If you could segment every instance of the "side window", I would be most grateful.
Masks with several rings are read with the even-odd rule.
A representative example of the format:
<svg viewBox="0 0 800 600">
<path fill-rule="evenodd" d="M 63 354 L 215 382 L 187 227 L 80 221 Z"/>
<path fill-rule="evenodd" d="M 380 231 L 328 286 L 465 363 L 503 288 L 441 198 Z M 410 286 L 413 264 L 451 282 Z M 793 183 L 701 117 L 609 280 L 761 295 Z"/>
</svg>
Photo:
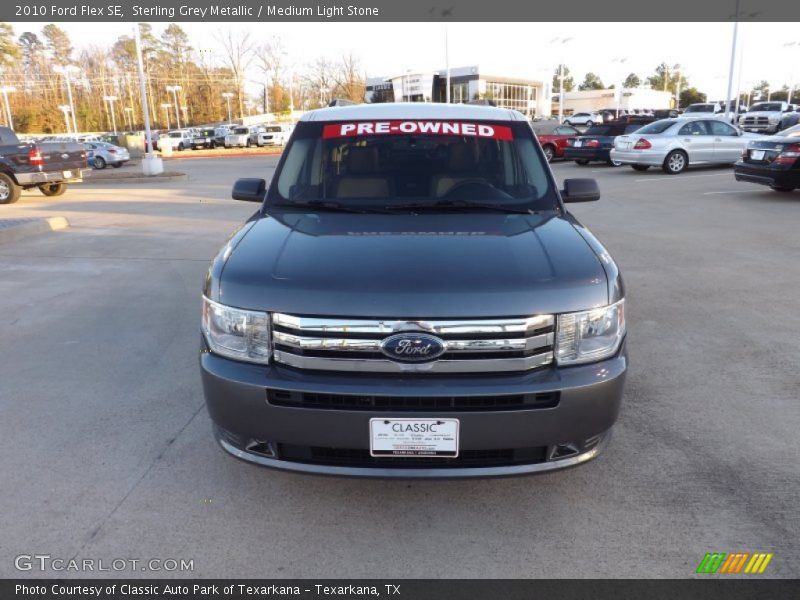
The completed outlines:
<svg viewBox="0 0 800 600">
<path fill-rule="evenodd" d="M 687 136 L 692 136 L 707 135 L 707 130 L 704 121 L 693 121 L 686 124 L 679 130 L 678 135 Z"/>
<path fill-rule="evenodd" d="M 719 136 L 727 136 L 734 137 L 738 136 L 737 131 L 733 127 L 722 121 L 710 121 L 710 127 L 712 135 Z"/>
<path fill-rule="evenodd" d="M 574 135 L 578 134 L 578 131 L 571 127 L 566 126 L 563 126 L 556 128 L 555 133 L 559 135 Z"/>
</svg>

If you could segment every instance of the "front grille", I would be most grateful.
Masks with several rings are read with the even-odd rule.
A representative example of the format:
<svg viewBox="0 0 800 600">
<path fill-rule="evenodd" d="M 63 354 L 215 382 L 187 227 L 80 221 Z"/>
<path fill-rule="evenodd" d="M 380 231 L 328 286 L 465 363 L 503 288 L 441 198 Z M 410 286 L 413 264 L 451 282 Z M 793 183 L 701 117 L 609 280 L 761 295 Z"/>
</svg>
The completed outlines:
<svg viewBox="0 0 800 600">
<path fill-rule="evenodd" d="M 372 457 L 367 449 L 340 448 L 278 444 L 278 459 L 301 463 L 330 466 L 359 467 L 366 468 L 373 467 L 402 468 L 468 468 L 509 466 L 541 463 L 547 460 L 547 446 L 523 448 L 477 450 L 462 450 L 457 458 L 423 457 Z"/>
<path fill-rule="evenodd" d="M 339 410 L 374 411 L 424 411 L 433 410 L 437 412 L 450 411 L 487 411 L 524 410 L 552 408 L 559 404 L 559 392 L 487 396 L 387 396 L 316 393 L 269 389 L 267 393 L 267 400 L 271 405 L 287 407 Z"/>
<path fill-rule="evenodd" d="M 274 361 L 296 368 L 335 371 L 401 373 L 413 372 L 424 373 L 506 372 L 525 371 L 552 363 L 555 320 L 553 315 L 500 319 L 434 320 L 378 320 L 301 317 L 277 313 L 273 317 Z M 414 332 L 434 335 L 444 341 L 444 353 L 435 360 L 415 363 L 395 361 L 383 354 L 381 346 L 384 339 L 395 334 Z"/>
<path fill-rule="evenodd" d="M 745 125 L 768 125 L 769 121 L 768 117 L 745 117 L 744 122 Z"/>
</svg>

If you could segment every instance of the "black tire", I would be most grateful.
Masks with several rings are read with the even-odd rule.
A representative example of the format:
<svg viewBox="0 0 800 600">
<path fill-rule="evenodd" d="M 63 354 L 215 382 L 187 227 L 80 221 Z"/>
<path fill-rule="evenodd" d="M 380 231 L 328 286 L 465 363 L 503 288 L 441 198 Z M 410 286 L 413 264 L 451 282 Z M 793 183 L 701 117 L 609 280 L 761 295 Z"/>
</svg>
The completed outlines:
<svg viewBox="0 0 800 600">
<path fill-rule="evenodd" d="M 121 167 L 123 163 L 115 163 L 111 165 L 111 166 L 115 168 L 119 168 Z"/>
<path fill-rule="evenodd" d="M 774 191 L 779 192 L 786 193 L 794 191 L 795 188 L 791 187 L 775 186 L 770 186 L 770 188 Z"/>
<path fill-rule="evenodd" d="M 246 143 L 246 147 L 249 148 L 250 148 L 252 144 L 250 139 L 248 139 Z"/>
<path fill-rule="evenodd" d="M 594 125 L 593 121 L 589 120 L 584 125 L 588 128 Z"/>
<path fill-rule="evenodd" d="M 58 196 L 63 195 L 67 188 L 67 184 L 63 182 L 58 183 L 48 184 L 39 185 L 39 189 L 42 194 L 49 197 Z"/>
<path fill-rule="evenodd" d="M 0 204 L 11 204 L 16 202 L 19 198 L 21 193 L 21 189 L 11 177 L 4 173 L 0 173 Z"/>
<path fill-rule="evenodd" d="M 684 171 L 688 165 L 688 158 L 685 152 L 678 150 L 672 150 L 666 157 L 662 166 L 665 173 L 672 175 L 678 174 Z"/>
<path fill-rule="evenodd" d="M 185 148 L 184 144 L 181 142 L 180 142 L 177 148 L 178 151 L 183 151 Z"/>
<path fill-rule="evenodd" d="M 107 164 L 105 160 L 100 156 L 95 156 L 94 161 L 94 168 L 98 170 L 102 170 L 106 168 Z"/>
<path fill-rule="evenodd" d="M 623 163 L 619 161 L 615 161 L 609 158 L 606 163 L 611 167 L 618 167 L 622 166 Z"/>
<path fill-rule="evenodd" d="M 571 127 L 571 123 L 568 119 L 563 122 L 564 125 L 570 125 Z"/>
<path fill-rule="evenodd" d="M 634 170 L 643 172 L 648 170 L 650 167 L 650 165 L 635 164 L 631 165 L 631 166 Z"/>
<path fill-rule="evenodd" d="M 551 144 L 546 144 L 543 148 L 544 155 L 548 163 L 554 159 L 555 153 L 555 147 Z"/>
<path fill-rule="evenodd" d="M 213 140 L 210 144 L 210 149 L 214 149 L 216 148 L 216 144 Z"/>
<path fill-rule="evenodd" d="M 575 159 L 575 161 L 574 162 L 582 166 L 588 165 L 590 161 L 587 159 Z"/>
</svg>

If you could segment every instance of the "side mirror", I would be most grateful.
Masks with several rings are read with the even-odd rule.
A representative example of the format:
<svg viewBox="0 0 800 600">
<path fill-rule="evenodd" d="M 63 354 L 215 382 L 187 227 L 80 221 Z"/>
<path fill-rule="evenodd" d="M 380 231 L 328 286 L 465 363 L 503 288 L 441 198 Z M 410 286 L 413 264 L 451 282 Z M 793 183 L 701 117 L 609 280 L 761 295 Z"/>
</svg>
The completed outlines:
<svg viewBox="0 0 800 600">
<path fill-rule="evenodd" d="M 580 202 L 585 202 L 596 201 L 600 199 L 600 191 L 595 179 L 587 178 L 574 178 L 564 180 L 564 188 L 561 192 L 562 198 L 565 203 Z"/>
<path fill-rule="evenodd" d="M 239 178 L 234 184 L 231 195 L 233 199 L 238 200 L 256 202 L 262 202 L 266 192 L 266 180 L 257 178 Z"/>
</svg>

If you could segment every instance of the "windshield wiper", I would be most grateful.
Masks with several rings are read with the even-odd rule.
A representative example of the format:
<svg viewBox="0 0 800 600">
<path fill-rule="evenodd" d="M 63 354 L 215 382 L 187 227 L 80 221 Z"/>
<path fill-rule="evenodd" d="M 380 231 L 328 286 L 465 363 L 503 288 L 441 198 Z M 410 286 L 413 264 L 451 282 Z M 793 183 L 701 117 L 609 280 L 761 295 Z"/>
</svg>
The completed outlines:
<svg viewBox="0 0 800 600">
<path fill-rule="evenodd" d="M 294 208 L 306 208 L 319 211 L 344 212 L 348 213 L 365 214 L 377 213 L 382 214 L 391 214 L 391 211 L 377 207 L 364 207 L 350 206 L 336 202 L 322 201 L 317 201 L 295 202 L 289 202 L 275 203 L 268 206 L 272 206 Z"/>
<path fill-rule="evenodd" d="M 444 208 L 469 209 L 491 210 L 492 211 L 513 214 L 537 214 L 540 212 L 527 208 L 518 208 L 488 203 L 471 202 L 451 200 L 429 203 L 406 204 L 385 208 L 398 212 L 404 210 L 416 211 L 425 210 L 434 210 Z"/>
</svg>

